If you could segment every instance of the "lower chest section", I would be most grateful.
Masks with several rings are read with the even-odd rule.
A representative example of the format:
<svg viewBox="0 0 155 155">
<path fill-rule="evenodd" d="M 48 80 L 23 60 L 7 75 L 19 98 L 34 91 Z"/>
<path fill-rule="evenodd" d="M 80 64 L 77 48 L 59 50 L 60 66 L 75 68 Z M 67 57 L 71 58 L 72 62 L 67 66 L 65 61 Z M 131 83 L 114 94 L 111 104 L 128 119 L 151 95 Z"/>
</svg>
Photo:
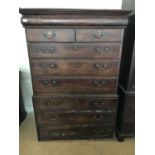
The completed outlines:
<svg viewBox="0 0 155 155">
<path fill-rule="evenodd" d="M 117 102 L 117 97 L 109 97 L 81 96 L 71 95 L 66 97 L 58 96 L 53 97 L 49 96 L 48 97 L 42 96 L 37 96 L 33 97 L 33 101 L 35 112 L 36 122 L 37 124 L 38 136 L 40 140 L 61 139 L 91 139 L 98 138 L 96 139 L 105 138 L 112 138 L 115 125 L 116 112 Z"/>
</svg>

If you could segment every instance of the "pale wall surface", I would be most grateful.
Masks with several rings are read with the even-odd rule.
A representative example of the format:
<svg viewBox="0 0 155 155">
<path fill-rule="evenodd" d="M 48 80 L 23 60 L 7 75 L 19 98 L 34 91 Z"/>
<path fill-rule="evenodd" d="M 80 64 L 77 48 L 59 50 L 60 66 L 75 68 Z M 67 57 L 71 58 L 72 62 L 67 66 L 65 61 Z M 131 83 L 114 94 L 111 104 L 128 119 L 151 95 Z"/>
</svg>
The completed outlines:
<svg viewBox="0 0 155 155">
<path fill-rule="evenodd" d="M 24 8 L 77 8 L 96 9 L 121 9 L 122 5 L 122 0 L 79 0 L 42 0 L 38 1 L 34 0 L 22 0 L 19 7 Z M 19 67 L 23 74 L 22 75 L 22 86 L 24 102 L 26 110 L 29 113 L 33 112 L 32 102 L 31 98 L 32 94 L 32 89 L 30 73 L 29 63 L 27 51 L 26 40 L 25 35 L 25 31 L 21 24 L 19 23 L 17 26 L 18 31 L 17 36 L 18 34 L 20 39 L 19 41 L 19 45 L 21 50 L 19 52 Z M 19 22 L 21 16 L 19 14 Z"/>
</svg>

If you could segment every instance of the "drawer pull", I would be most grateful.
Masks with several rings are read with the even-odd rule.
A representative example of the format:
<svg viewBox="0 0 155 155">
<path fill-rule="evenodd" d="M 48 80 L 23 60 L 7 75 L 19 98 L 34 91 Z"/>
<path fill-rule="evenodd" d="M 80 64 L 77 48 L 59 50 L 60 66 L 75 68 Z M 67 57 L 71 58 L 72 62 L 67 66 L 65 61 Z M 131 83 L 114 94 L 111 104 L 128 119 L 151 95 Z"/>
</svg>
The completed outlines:
<svg viewBox="0 0 155 155">
<path fill-rule="evenodd" d="M 92 34 L 94 36 L 92 37 L 98 38 L 102 38 L 104 35 L 103 31 L 99 30 L 97 32 Z"/>
<path fill-rule="evenodd" d="M 93 83 L 98 86 L 101 86 L 105 84 L 107 82 L 103 80 L 100 81 L 94 80 Z"/>
<path fill-rule="evenodd" d="M 59 132 L 49 131 L 49 135 L 52 136 L 60 136 L 60 133 Z"/>
<path fill-rule="evenodd" d="M 100 108 L 104 105 L 104 102 L 100 103 L 96 102 L 94 102 L 94 105 Z"/>
<path fill-rule="evenodd" d="M 49 53 L 54 51 L 54 48 L 52 47 L 50 48 L 43 48 L 40 50 L 44 53 Z"/>
<path fill-rule="evenodd" d="M 77 51 L 78 50 L 78 46 L 76 44 L 73 48 L 74 51 Z"/>
<path fill-rule="evenodd" d="M 50 83 L 46 80 L 43 81 L 44 85 L 46 85 L 46 86 Z"/>
<path fill-rule="evenodd" d="M 50 105 L 57 105 L 57 102 L 52 102 L 48 101 L 47 104 Z"/>
<path fill-rule="evenodd" d="M 60 84 L 59 81 L 55 80 L 50 81 L 46 80 L 44 80 L 42 81 L 45 86 L 56 86 Z"/>
<path fill-rule="evenodd" d="M 57 65 L 53 63 L 48 66 L 51 68 L 56 68 L 57 66 Z"/>
<path fill-rule="evenodd" d="M 53 64 L 40 64 L 39 66 L 43 68 L 56 68 L 57 66 L 58 65 L 51 63 Z"/>
<path fill-rule="evenodd" d="M 96 50 L 96 51 L 101 53 L 102 51 L 102 53 L 107 52 L 111 51 L 110 50 L 110 48 L 109 47 L 101 48 L 97 47 Z"/>
<path fill-rule="evenodd" d="M 108 65 L 106 64 L 95 64 L 95 67 L 98 69 L 102 69 L 102 70 L 106 68 Z"/>
<path fill-rule="evenodd" d="M 93 117 L 98 120 L 99 120 L 103 119 L 103 115 L 98 116 L 96 115 Z"/>
<path fill-rule="evenodd" d="M 43 36 L 48 39 L 54 39 L 55 36 L 56 38 L 56 32 L 54 32 L 50 30 L 46 33 L 43 33 Z"/>
<path fill-rule="evenodd" d="M 51 82 L 52 86 L 56 86 L 59 85 L 59 82 L 55 80 L 52 80 Z"/>
</svg>

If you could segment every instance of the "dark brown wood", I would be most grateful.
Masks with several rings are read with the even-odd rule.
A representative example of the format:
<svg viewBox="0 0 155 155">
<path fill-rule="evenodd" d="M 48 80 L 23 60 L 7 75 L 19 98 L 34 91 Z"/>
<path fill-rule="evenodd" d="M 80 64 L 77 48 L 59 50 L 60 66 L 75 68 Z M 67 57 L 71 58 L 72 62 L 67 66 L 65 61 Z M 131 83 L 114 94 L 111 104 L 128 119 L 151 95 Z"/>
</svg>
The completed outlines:
<svg viewBox="0 0 155 155">
<path fill-rule="evenodd" d="M 32 76 L 105 76 L 109 77 L 109 76 L 113 77 L 118 76 L 119 68 L 119 61 L 117 60 L 102 59 L 98 60 L 82 59 L 67 59 L 63 60 L 59 59 L 60 60 L 50 59 L 43 60 L 45 59 L 41 60 L 30 60 L 31 68 L 32 72 Z"/>
<path fill-rule="evenodd" d="M 126 89 L 122 89 L 124 88 L 120 86 L 119 89 L 119 102 L 117 119 L 116 126 L 116 135 L 118 140 L 123 140 L 125 136 L 126 137 L 133 137 L 135 133 L 134 127 L 135 127 L 135 97 L 135 93 L 133 92 L 129 92 L 124 90 Z"/>
<path fill-rule="evenodd" d="M 93 9 L 57 9 L 51 8 L 53 9 L 47 8 L 46 9 L 40 8 L 20 8 L 19 11 L 22 15 L 58 15 L 63 16 L 68 15 L 72 15 L 72 16 L 76 15 L 83 16 L 81 15 L 92 16 L 94 13 L 97 16 L 119 16 L 123 17 L 121 16 L 126 16 L 130 14 L 132 12 L 129 10 L 113 10 L 107 9 L 109 10 Z"/>
<path fill-rule="evenodd" d="M 68 93 L 72 94 L 79 93 L 87 93 L 92 94 L 90 93 L 108 94 L 116 93 L 117 89 L 117 79 L 115 78 L 109 79 L 111 78 L 98 78 L 100 77 L 92 78 L 70 78 L 57 77 L 53 78 L 32 78 L 33 84 L 34 94 L 38 95 L 40 94 L 44 94 Z"/>
<path fill-rule="evenodd" d="M 69 99 L 69 97 L 33 97 L 33 101 L 36 111 L 60 111 L 64 112 L 65 111 L 72 112 L 87 111 L 85 112 L 98 111 L 103 111 L 116 112 L 117 102 L 117 98 L 105 98 L 83 97 L 72 97 L 72 95 Z"/>
<path fill-rule="evenodd" d="M 113 136 L 117 112 L 117 101 L 118 97 L 117 92 L 119 68 L 123 41 L 124 30 L 128 23 L 128 16 L 132 11 L 112 10 L 93 10 L 59 9 L 20 9 L 20 13 L 22 14 L 21 22 L 26 30 L 26 34 L 28 47 L 34 97 L 33 98 L 33 103 L 38 136 L 38 140 L 77 139 L 95 139 L 112 138 Z"/>
<path fill-rule="evenodd" d="M 122 39 L 123 29 L 76 29 L 76 41 L 79 42 L 102 42 L 106 41 L 109 42 L 107 41 L 112 42 L 116 42 L 118 41 L 119 43 Z"/>
<path fill-rule="evenodd" d="M 29 28 L 27 29 L 26 30 L 26 34 L 28 43 L 29 42 L 74 42 L 75 40 L 75 30 L 73 29 L 58 29 L 54 28 L 50 29 L 40 29 L 42 28 L 38 29 Z"/>
<path fill-rule="evenodd" d="M 115 26 L 124 27 L 126 26 L 128 22 L 127 15 L 128 15 L 132 12 L 130 11 L 116 10 L 84 10 L 60 9 L 20 9 L 20 11 L 19 11 L 23 16 L 21 19 L 22 24 L 26 27 L 29 26 L 53 26 L 57 25 L 62 26 L 66 25 L 71 26 L 85 25 L 96 26 Z"/>
<path fill-rule="evenodd" d="M 47 125 L 60 126 L 62 127 L 69 124 L 71 125 L 84 124 L 90 124 L 113 123 L 115 122 L 116 113 L 112 112 L 81 112 L 77 113 L 73 112 L 71 113 L 65 112 L 61 113 L 55 112 L 57 113 L 51 112 L 46 111 L 46 112 L 39 113 L 38 111 L 37 115 L 38 125 L 41 126 Z"/>
<path fill-rule="evenodd" d="M 119 140 L 123 140 L 125 136 L 126 137 L 132 136 L 133 137 L 135 133 L 134 131 L 135 117 L 135 91 L 134 93 L 135 87 L 135 51 L 134 47 L 135 29 L 135 17 L 134 12 L 129 18 L 129 23 L 125 31 L 124 38 L 124 42 L 123 46 L 121 63 L 119 79 L 119 87 L 118 92 L 120 97 L 119 98 L 118 110 L 116 130 L 116 135 L 118 139 Z"/>
<path fill-rule="evenodd" d="M 135 32 L 135 18 L 134 14 L 129 17 L 129 23 L 126 30 L 125 29 L 124 38 L 124 42 L 122 52 L 122 56 L 120 68 L 119 82 L 124 89 L 130 91 L 134 91 L 135 87 L 134 89 L 135 68 L 134 69 L 135 63 L 135 52 L 134 48 Z"/>
<path fill-rule="evenodd" d="M 48 140 L 55 139 L 91 139 L 108 138 L 112 138 L 113 134 L 113 128 L 115 128 L 111 125 L 104 126 L 102 125 L 98 126 L 94 125 L 84 125 L 86 126 L 76 127 L 70 127 L 66 129 L 64 127 L 58 130 L 59 129 L 52 129 L 52 127 L 50 126 L 44 127 L 40 127 L 39 130 L 39 139 L 41 140 L 45 140 L 50 139 Z"/>
<path fill-rule="evenodd" d="M 108 43 L 65 43 L 61 44 L 57 43 L 36 43 L 38 44 L 33 43 L 29 43 L 28 46 L 30 58 L 120 58 L 121 52 L 121 44 L 119 43 L 112 43 L 114 44 Z"/>
</svg>

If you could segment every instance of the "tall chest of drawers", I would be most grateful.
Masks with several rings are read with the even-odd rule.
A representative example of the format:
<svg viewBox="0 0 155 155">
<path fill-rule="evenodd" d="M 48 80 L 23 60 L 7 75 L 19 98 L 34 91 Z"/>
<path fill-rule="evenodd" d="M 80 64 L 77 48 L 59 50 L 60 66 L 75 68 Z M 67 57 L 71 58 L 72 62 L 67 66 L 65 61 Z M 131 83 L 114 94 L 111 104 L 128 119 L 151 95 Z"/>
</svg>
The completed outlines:
<svg viewBox="0 0 155 155">
<path fill-rule="evenodd" d="M 36 125 L 39 140 L 77 139 L 93 139 L 112 138 L 114 131 L 117 112 L 117 105 L 118 97 L 117 93 L 119 69 L 124 31 L 128 22 L 128 15 L 131 11 L 111 10 L 93 10 L 51 9 L 19 9 L 22 16 L 21 21 L 26 30 L 26 35 L 29 57 L 32 78 L 33 92 L 33 103 L 35 115 Z"/>
</svg>

